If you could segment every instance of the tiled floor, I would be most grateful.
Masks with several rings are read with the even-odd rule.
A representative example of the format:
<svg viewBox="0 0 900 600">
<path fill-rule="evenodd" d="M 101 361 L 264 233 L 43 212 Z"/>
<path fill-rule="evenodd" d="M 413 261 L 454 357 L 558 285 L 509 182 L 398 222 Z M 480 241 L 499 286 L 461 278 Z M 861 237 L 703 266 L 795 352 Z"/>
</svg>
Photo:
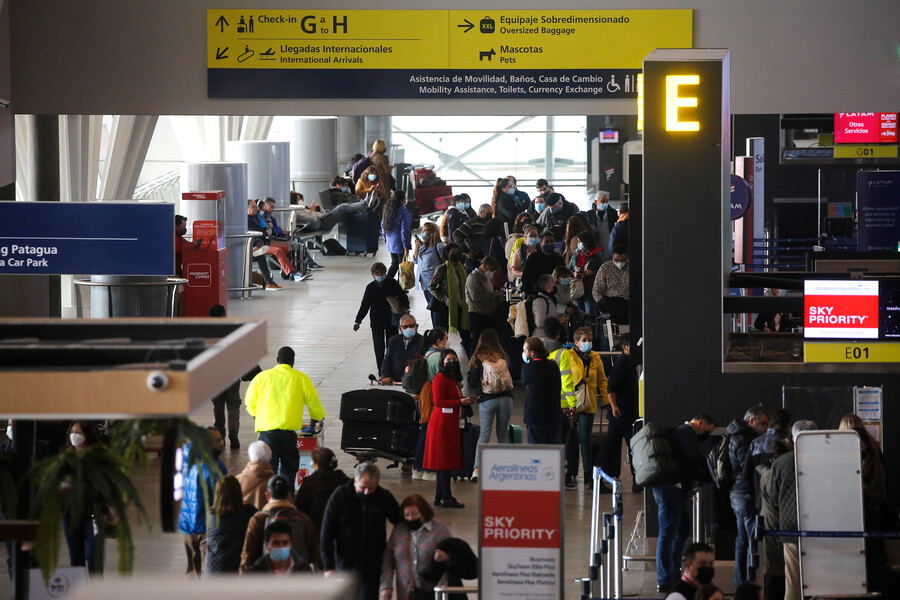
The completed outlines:
<svg viewBox="0 0 900 600">
<path fill-rule="evenodd" d="M 283 344 L 293 347 L 296 353 L 296 367 L 310 376 L 317 388 L 327 413 L 324 442 L 338 453 L 340 468 L 349 473 L 355 464 L 354 458 L 339 451 L 341 423 L 337 418 L 341 393 L 367 385 L 367 374 L 374 372 L 375 363 L 369 331 L 365 325 L 356 333 L 352 327 L 364 286 L 368 283 L 372 257 L 316 257 L 326 267 L 304 283 L 283 282 L 284 291 L 259 293 L 253 299 L 229 301 L 229 317 L 264 316 L 268 321 L 268 354 L 260 363 L 264 369 L 273 366 L 276 352 Z M 167 534 L 160 531 L 158 515 L 158 465 L 151 463 L 148 469 L 138 471 L 135 478 L 144 503 L 151 515 L 151 524 L 134 526 L 136 573 L 178 576 L 184 572 L 186 563 L 180 534 Z M 587 575 L 591 495 L 580 487 L 565 494 L 565 562 L 566 598 L 579 598 L 579 588 L 572 579 Z M 454 484 L 453 493 L 467 508 L 460 510 L 439 509 L 436 518 L 446 523 L 455 535 L 464 539 L 477 549 L 476 509 L 478 484 L 463 482 Z M 655 590 L 655 564 L 638 564 L 624 575 L 624 590 L 627 596 L 660 597 Z M 434 483 L 413 480 L 396 469 L 383 470 L 382 482 L 399 500 L 414 491 L 432 498 Z M 242 448 L 236 451 L 226 450 L 224 458 L 231 473 L 239 472 L 247 461 L 246 446 L 255 439 L 252 418 L 244 412 L 240 432 Z M 637 512 L 643 508 L 643 496 L 630 492 L 630 481 L 624 481 L 625 531 L 629 535 Z M 422 292 L 413 290 L 410 294 L 413 312 L 421 323 L 430 323 Z M 212 406 L 195 411 L 191 417 L 201 425 L 212 424 Z M 724 584 L 731 578 L 729 564 L 719 567 L 718 583 Z M 115 565 L 115 543 L 109 543 L 107 565 Z M 523 406 L 517 401 L 513 421 L 521 423 Z M 7 597 L 9 583 L 5 576 L 0 583 L 0 596 Z M 609 496 L 605 495 L 603 509 L 609 511 Z M 382 248 L 378 258 L 386 263 L 386 253 Z M 61 564 L 66 564 L 67 557 L 61 557 Z"/>
</svg>

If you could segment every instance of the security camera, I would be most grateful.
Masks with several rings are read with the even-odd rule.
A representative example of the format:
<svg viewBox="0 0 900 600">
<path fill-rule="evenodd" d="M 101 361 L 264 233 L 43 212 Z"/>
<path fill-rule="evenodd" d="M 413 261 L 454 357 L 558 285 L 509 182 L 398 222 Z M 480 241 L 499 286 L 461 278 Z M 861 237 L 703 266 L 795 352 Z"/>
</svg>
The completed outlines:
<svg viewBox="0 0 900 600">
<path fill-rule="evenodd" d="M 150 391 L 162 391 L 168 388 L 169 382 L 168 376 L 163 371 L 152 371 L 147 377 L 146 383 L 147 387 Z"/>
<path fill-rule="evenodd" d="M 11 102 L 11 100 L 3 98 L 0 98 L 0 108 L 8 108 L 8 107 Z"/>
</svg>

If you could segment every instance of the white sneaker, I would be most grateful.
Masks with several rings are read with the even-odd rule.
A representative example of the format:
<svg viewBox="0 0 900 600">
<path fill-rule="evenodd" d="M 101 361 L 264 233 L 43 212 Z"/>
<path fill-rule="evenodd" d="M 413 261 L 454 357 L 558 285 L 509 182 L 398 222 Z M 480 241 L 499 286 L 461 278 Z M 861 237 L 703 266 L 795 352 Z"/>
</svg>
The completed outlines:
<svg viewBox="0 0 900 600">
<path fill-rule="evenodd" d="M 422 470 L 414 470 L 412 477 L 413 480 L 422 480 L 425 474 L 426 473 Z"/>
<path fill-rule="evenodd" d="M 478 468 L 475 468 L 470 478 L 471 482 L 476 483 L 478 482 L 479 473 Z"/>
<path fill-rule="evenodd" d="M 303 280 L 302 275 L 298 272 L 296 272 L 292 274 L 292 278 L 295 282 L 299 282 Z"/>
<path fill-rule="evenodd" d="M 436 472 L 432 471 L 425 471 L 423 474 L 422 480 L 425 481 L 436 481 L 437 479 Z"/>
<path fill-rule="evenodd" d="M 268 252 L 269 248 L 269 246 L 268 245 L 264 245 L 254 249 L 252 253 L 253 257 L 259 257 L 264 255 Z"/>
</svg>

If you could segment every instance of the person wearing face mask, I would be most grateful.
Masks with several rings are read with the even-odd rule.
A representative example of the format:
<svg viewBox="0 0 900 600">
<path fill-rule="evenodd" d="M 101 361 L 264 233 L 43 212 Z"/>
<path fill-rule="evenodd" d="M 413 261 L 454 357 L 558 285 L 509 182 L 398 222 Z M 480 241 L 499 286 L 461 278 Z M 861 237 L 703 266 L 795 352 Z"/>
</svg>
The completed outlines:
<svg viewBox="0 0 900 600">
<path fill-rule="evenodd" d="M 414 356 L 423 354 L 423 337 L 418 332 L 418 325 L 415 318 L 412 314 L 408 313 L 401 316 L 398 331 L 399 335 L 394 335 L 389 341 L 380 372 L 381 382 L 386 385 L 400 382 L 405 368 L 409 362 Z"/>
<path fill-rule="evenodd" d="M 358 201 L 358 200 L 351 192 L 350 181 L 339 175 L 332 178 L 329 189 L 320 192 L 320 198 L 325 206 L 330 205 L 332 208 L 345 203 Z M 325 204 L 325 198 L 326 194 L 328 199 L 328 204 Z"/>
<path fill-rule="evenodd" d="M 540 291 L 537 287 L 539 278 L 543 275 L 550 275 L 557 266 L 564 266 L 562 257 L 555 250 L 555 237 L 548 231 L 544 231 L 540 242 L 539 251 L 533 253 L 526 258 L 522 271 L 522 291 L 527 294 L 534 294 Z"/>
<path fill-rule="evenodd" d="M 535 327 L 529 334 L 536 337 L 542 337 L 544 334 L 541 325 L 547 317 L 555 317 L 559 318 L 555 297 L 558 287 L 557 279 L 552 275 L 544 274 L 539 277 L 536 285 L 537 293 L 532 301 L 532 310 Z"/>
<path fill-rule="evenodd" d="M 561 379 L 559 367 L 555 361 L 549 358 L 545 345 L 540 338 L 530 337 L 525 340 L 523 347 L 523 364 L 521 377 L 526 389 L 524 411 L 524 420 L 529 444 L 562 444 L 563 411 L 557 399 L 561 397 Z"/>
<path fill-rule="evenodd" d="M 483 251 L 484 243 L 488 241 L 491 235 L 497 235 L 496 230 L 490 234 L 486 231 L 488 224 L 495 221 L 491 204 L 482 204 L 478 209 L 477 214 L 472 214 L 471 208 L 466 212 L 470 215 L 466 220 L 450 233 L 451 240 L 467 251 Z M 503 232 L 502 220 L 496 219 L 500 226 L 499 231 Z"/>
<path fill-rule="evenodd" d="M 605 403 L 607 396 L 607 379 L 600 354 L 593 351 L 593 334 L 590 328 L 582 327 L 575 331 L 573 348 L 559 351 L 557 355 L 561 376 L 562 396 L 561 405 L 567 418 L 563 422 L 566 451 L 566 489 L 576 488 L 580 452 L 586 489 L 591 490 L 593 483 L 592 472 L 591 435 L 595 414 L 601 404 Z M 579 396 L 586 393 L 587 402 L 578 407 Z"/>
<path fill-rule="evenodd" d="M 668 592 L 680 579 L 680 566 L 683 549 L 691 528 L 691 517 L 689 507 L 691 491 L 696 481 L 709 481 L 709 476 L 706 466 L 706 461 L 700 449 L 700 442 L 707 440 L 716 426 L 714 418 L 707 413 L 698 413 L 688 421 L 670 430 L 669 437 L 676 460 L 679 466 L 679 473 L 674 483 L 657 485 L 650 488 L 658 507 L 659 531 L 656 556 L 657 572 L 657 591 Z"/>
<path fill-rule="evenodd" d="M 456 234 L 459 228 L 467 221 L 476 214 L 471 209 L 471 199 L 468 194 L 462 193 L 453 197 L 453 203 L 446 210 L 442 219 L 442 237 L 451 241 L 456 241 L 457 237 Z"/>
<path fill-rule="evenodd" d="M 748 561 L 755 530 L 754 523 L 758 512 L 755 497 L 755 470 L 750 449 L 753 440 L 766 433 L 769 425 L 769 413 L 760 403 L 747 409 L 742 420 L 734 419 L 728 426 L 726 430 L 728 437 L 728 454 L 734 479 L 729 493 L 732 509 L 735 515 L 737 524 L 737 535 L 735 543 L 735 556 L 733 582 L 735 587 L 748 580 Z"/>
<path fill-rule="evenodd" d="M 546 207 L 537 220 L 537 224 L 545 229 L 549 228 L 556 239 L 563 239 L 567 222 L 573 216 L 577 215 L 579 211 L 578 207 L 573 203 L 568 202 L 562 194 L 553 192 L 544 196 Z"/>
<path fill-rule="evenodd" d="M 596 193 L 593 205 L 590 209 L 581 213 L 581 214 L 586 221 L 590 230 L 594 232 L 598 245 L 601 249 L 609 249 L 609 240 L 613 229 L 618 221 L 619 216 L 618 211 L 611 207 L 609 203 L 610 195 L 608 191 L 601 190 Z M 607 250 L 604 250 L 604 258 L 608 261 L 611 256 Z"/>
<path fill-rule="evenodd" d="M 395 525 L 403 520 L 403 513 L 393 494 L 379 485 L 380 471 L 374 463 L 359 463 L 355 468 L 353 481 L 336 488 L 328 501 L 323 518 L 320 543 L 324 575 L 328 577 L 335 575 L 337 571 L 355 571 L 359 581 L 357 600 L 378 600 L 384 555 L 387 545 L 387 521 Z"/>
<path fill-rule="evenodd" d="M 615 245 L 621 245 L 627 249 L 629 237 L 628 233 L 629 221 L 629 206 L 627 202 L 621 202 L 619 206 L 619 218 L 610 234 L 608 245 L 605 250 L 613 254 Z"/>
<path fill-rule="evenodd" d="M 349 477 L 339 468 L 337 459 L 333 451 L 327 447 L 317 446 L 311 453 L 313 472 L 302 479 L 302 484 L 298 489 L 295 495 L 295 504 L 298 510 L 309 516 L 314 526 L 314 531 L 319 532 L 321 528 L 324 511 L 330 497 L 336 488 L 349 482 Z"/>
<path fill-rule="evenodd" d="M 521 207 L 520 212 L 530 205 L 531 201 L 527 193 L 517 187 L 517 178 L 512 175 L 507 175 L 506 178 L 510 183 L 509 193 L 515 197 L 518 206 Z"/>
<path fill-rule="evenodd" d="M 251 569 L 265 553 L 264 533 L 270 523 L 280 521 L 287 523 L 292 531 L 292 548 L 294 553 L 309 563 L 318 564 L 319 558 L 318 533 L 310 517 L 297 509 L 293 500 L 291 483 L 280 475 L 274 475 L 267 483 L 266 495 L 267 501 L 263 508 L 251 517 L 247 527 L 240 558 L 240 569 L 242 573 Z"/>
<path fill-rule="evenodd" d="M 451 333 L 459 332 L 462 344 L 467 353 L 471 353 L 472 345 L 472 339 L 469 330 L 469 323 L 468 318 L 469 308 L 466 302 L 465 291 L 467 276 L 465 269 L 462 263 L 463 255 L 461 248 L 456 243 L 448 243 L 444 250 L 445 262 L 437 267 L 429 286 L 429 290 L 433 296 L 432 307 L 438 326 L 445 328 Z"/>
<path fill-rule="evenodd" d="M 526 205 L 520 205 L 516 197 L 509 191 L 513 188 L 510 180 L 506 178 L 498 178 L 495 185 L 493 192 L 491 205 L 493 210 L 493 214 L 504 222 L 512 226 L 517 215 L 524 211 Z"/>
<path fill-rule="evenodd" d="M 631 458 L 630 446 L 634 421 L 639 417 L 639 382 L 636 367 L 630 363 L 630 337 L 627 333 L 616 337 L 615 341 L 621 352 L 615 361 L 608 377 L 607 396 L 609 403 L 606 414 L 608 424 L 607 433 L 602 442 L 598 452 L 598 463 L 605 472 L 614 477 L 619 477 L 621 469 L 621 455 L 622 441 L 624 440 L 629 453 L 629 465 L 634 473 Z"/>
<path fill-rule="evenodd" d="M 372 267 L 370 272 L 373 279 L 366 287 L 355 320 L 353 330 L 358 331 L 364 318 L 368 314 L 372 333 L 373 345 L 376 361 L 376 372 L 381 372 L 387 344 L 392 336 L 396 334 L 400 316 L 394 313 L 389 298 L 394 298 L 399 310 L 409 312 L 409 300 L 407 294 L 395 279 L 387 278 L 387 267 L 382 262 L 375 262 Z"/>
<path fill-rule="evenodd" d="M 523 269 L 529 257 L 540 251 L 540 245 L 541 239 L 539 231 L 537 227 L 533 225 L 529 225 L 525 227 L 523 237 L 515 242 L 512 247 L 509 264 L 509 272 L 511 277 L 520 279 L 523 275 Z"/>
<path fill-rule="evenodd" d="M 413 465 L 413 479 L 433 481 L 437 479 L 433 471 L 424 471 L 423 465 L 428 425 L 433 407 L 432 382 L 440 370 L 441 363 L 440 359 L 442 351 L 448 347 L 449 341 L 448 333 L 445 328 L 437 327 L 426 332 L 424 336 L 423 345 L 427 349 L 424 355 L 428 368 L 427 381 L 418 395 L 419 412 L 420 416 L 418 440 Z"/>
<path fill-rule="evenodd" d="M 381 228 L 382 234 L 391 257 L 391 265 L 387 272 L 387 279 L 393 279 L 396 275 L 400 263 L 405 253 L 411 250 L 411 232 L 412 216 L 406 206 L 407 201 L 406 196 L 402 191 L 395 191 L 385 206 L 382 215 Z"/>
<path fill-rule="evenodd" d="M 714 553 L 712 547 L 704 543 L 692 543 L 685 549 L 683 558 L 684 566 L 681 578 L 674 584 L 665 600 L 693 600 L 700 587 L 711 583 L 714 576 Z"/>
<path fill-rule="evenodd" d="M 81 524 L 73 523 L 71 517 L 67 512 L 63 512 L 63 530 L 68 548 L 69 557 L 71 566 L 86 566 L 92 574 L 95 570 L 94 560 L 95 556 L 95 541 L 94 520 L 89 513 L 83 518 Z M 101 442 L 96 425 L 93 421 L 73 421 L 68 428 L 68 436 L 66 447 L 80 453 Z M 7 436 L 11 431 L 7 429 Z"/>
<path fill-rule="evenodd" d="M 433 407 L 428 425 L 423 465 L 425 469 L 437 471 L 435 498 L 435 506 L 447 508 L 464 508 L 463 504 L 459 503 L 452 495 L 450 485 L 450 473 L 462 469 L 462 440 L 460 428 L 461 406 L 470 406 L 474 400 L 470 397 L 462 397 L 460 391 L 462 376 L 459 360 L 455 350 L 446 349 L 441 352 L 440 363 L 440 372 L 436 374 L 432 383 Z"/>
<path fill-rule="evenodd" d="M 569 315 L 570 328 L 572 323 L 577 323 L 582 324 L 584 320 L 584 314 L 575 306 L 575 301 L 583 296 L 583 287 L 580 279 L 574 278 L 570 270 L 563 266 L 558 266 L 553 270 L 552 275 L 557 279 L 557 289 L 554 297 L 557 305 L 558 316 Z M 564 338 L 568 339 L 568 331 Z"/>
<path fill-rule="evenodd" d="M 219 457 L 224 447 L 224 442 L 218 430 L 213 427 L 206 428 L 212 436 L 212 445 L 215 462 L 213 469 L 207 464 L 191 466 L 184 478 L 184 489 L 178 526 L 182 534 L 187 558 L 187 574 L 194 574 L 200 576 L 206 557 L 206 528 L 207 522 L 206 507 L 212 505 L 213 497 L 204 498 L 208 491 L 212 495 L 218 481 L 228 470 Z M 184 464 L 189 464 L 188 459 L 193 445 L 189 441 L 183 448 Z M 73 445 L 78 440 L 72 440 Z"/>
<path fill-rule="evenodd" d="M 594 280 L 592 294 L 600 312 L 609 314 L 612 322 L 618 325 L 627 325 L 629 321 L 628 309 L 630 289 L 630 281 L 627 249 L 623 246 L 615 246 L 613 250 L 613 260 L 602 264 Z"/>
<path fill-rule="evenodd" d="M 438 228 L 433 222 L 424 222 L 422 229 L 422 233 L 414 238 L 414 245 L 411 257 L 416 262 L 418 269 L 418 286 L 423 292 L 431 316 L 432 326 L 435 326 L 436 320 L 435 314 L 432 308 L 432 295 L 428 288 L 435 271 L 442 261 L 441 257 L 445 244 L 441 242 Z"/>
<path fill-rule="evenodd" d="M 601 249 L 596 243 L 596 235 L 591 229 L 580 233 L 577 237 L 576 252 L 569 266 L 578 282 L 582 293 L 575 303 L 586 315 L 597 315 L 597 307 L 592 292 L 596 276 L 603 262 L 603 255 Z"/>
<path fill-rule="evenodd" d="M 466 303 L 469 309 L 469 316 L 470 332 L 473 338 L 477 340 L 483 331 L 494 326 L 494 316 L 501 299 L 500 291 L 496 290 L 492 281 L 495 273 L 499 271 L 499 266 L 493 257 L 487 256 L 481 260 L 479 267 L 471 272 L 466 280 L 465 289 Z"/>
<path fill-rule="evenodd" d="M 356 183 L 355 190 L 356 197 L 364 197 L 377 196 L 385 200 L 388 196 L 387 188 L 382 187 L 377 168 L 373 166 L 369 166 L 363 172 Z"/>
<path fill-rule="evenodd" d="M 435 550 L 439 542 L 452 536 L 447 526 L 433 519 L 435 511 L 420 494 L 413 494 L 403 499 L 400 505 L 404 520 L 394 526 L 387 543 L 382 566 L 380 600 L 391 600 L 396 592 L 396 600 L 413 600 L 424 597 L 433 598 L 432 587 L 422 578 L 422 572 L 428 569 L 431 564 Z"/>
<path fill-rule="evenodd" d="M 578 245 L 579 241 L 578 234 L 588 230 L 587 224 L 580 213 L 569 218 L 566 224 L 564 239 L 561 252 L 563 259 L 565 265 L 569 265 L 578 249 Z"/>
<path fill-rule="evenodd" d="M 302 557 L 292 550 L 292 528 L 287 522 L 276 521 L 271 523 L 265 528 L 264 539 L 264 554 L 250 567 L 243 573 L 260 574 L 267 573 L 282 577 L 287 576 L 292 573 L 303 572 L 311 572 L 310 564 Z"/>
</svg>

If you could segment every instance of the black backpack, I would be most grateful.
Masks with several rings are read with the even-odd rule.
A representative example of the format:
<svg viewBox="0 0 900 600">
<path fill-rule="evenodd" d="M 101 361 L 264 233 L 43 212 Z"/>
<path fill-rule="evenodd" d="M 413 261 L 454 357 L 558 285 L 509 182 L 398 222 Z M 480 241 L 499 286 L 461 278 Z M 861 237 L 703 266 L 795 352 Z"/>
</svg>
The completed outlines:
<svg viewBox="0 0 900 600">
<path fill-rule="evenodd" d="M 327 256 L 342 256 L 347 254 L 346 250 L 335 238 L 330 238 L 323 241 L 323 253 Z"/>
<path fill-rule="evenodd" d="M 414 395 L 420 393 L 424 385 L 428 380 L 428 365 L 427 361 L 423 356 L 416 354 L 409 361 L 404 370 L 401 380 L 402 386 L 407 393 Z"/>
<path fill-rule="evenodd" d="M 725 434 L 719 443 L 712 447 L 707 454 L 707 468 L 714 484 L 720 489 L 727 489 L 733 484 L 735 479 L 729 455 L 729 445 L 732 434 Z"/>
</svg>

